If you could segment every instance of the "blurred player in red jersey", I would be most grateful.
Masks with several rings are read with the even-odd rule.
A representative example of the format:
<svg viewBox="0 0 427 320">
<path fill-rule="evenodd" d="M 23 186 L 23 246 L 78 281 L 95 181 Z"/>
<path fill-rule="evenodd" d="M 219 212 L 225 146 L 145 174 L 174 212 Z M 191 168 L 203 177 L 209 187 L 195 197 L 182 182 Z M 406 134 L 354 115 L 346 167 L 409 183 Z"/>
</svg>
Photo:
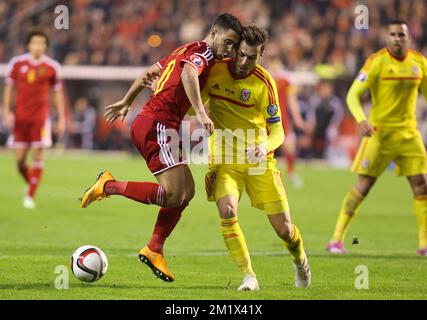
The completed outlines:
<svg viewBox="0 0 427 320">
<path fill-rule="evenodd" d="M 181 123 L 189 108 L 193 106 L 198 120 L 208 132 L 213 133 L 213 123 L 206 113 L 201 98 L 200 90 L 204 88 L 210 69 L 214 63 L 214 58 L 221 59 L 230 56 L 234 47 L 239 41 L 242 27 L 238 19 L 229 14 L 221 14 L 215 20 L 208 36 L 202 41 L 197 41 L 183 45 L 168 56 L 148 68 L 132 85 L 122 100 L 106 108 L 106 120 L 112 122 L 119 118 L 125 118 L 134 100 L 144 87 L 150 87 L 153 80 L 159 76 L 154 93 L 131 125 L 131 132 L 133 143 L 144 158 L 150 170 L 159 183 L 143 182 L 117 182 L 109 172 L 101 173 L 96 182 L 85 193 L 82 199 L 82 207 L 85 208 L 95 200 L 100 200 L 111 195 L 120 195 L 147 204 L 155 204 L 161 207 L 151 240 L 147 246 L 140 250 L 139 257 L 141 261 L 149 266 L 158 277 L 167 282 L 174 282 L 174 276 L 169 269 L 163 256 L 163 244 L 177 224 L 185 208 L 194 195 L 194 181 L 186 160 L 183 159 L 178 147 L 168 140 L 167 131 L 178 133 Z"/>
<path fill-rule="evenodd" d="M 291 82 L 287 76 L 283 74 L 284 67 L 279 57 L 270 59 L 268 64 L 270 69 L 277 84 L 278 89 L 279 101 L 281 108 L 282 123 L 285 134 L 285 140 L 286 142 L 281 145 L 280 149 L 286 161 L 287 170 L 287 174 L 290 181 L 296 188 L 300 188 L 303 186 L 303 182 L 297 174 L 295 169 L 296 155 L 296 135 L 293 128 L 293 125 L 304 132 L 308 131 L 308 126 L 304 121 L 301 115 L 299 104 L 297 98 L 297 89 Z M 292 118 L 292 121 L 290 120 L 289 113 Z"/>
<path fill-rule="evenodd" d="M 43 149 L 52 146 L 51 127 L 49 116 L 49 90 L 53 87 L 54 95 L 54 100 L 58 115 L 58 134 L 63 135 L 65 128 L 65 117 L 60 70 L 60 66 L 58 62 L 45 55 L 49 41 L 47 35 L 41 31 L 31 31 L 27 37 L 26 44 L 29 52 L 15 57 L 9 62 L 4 95 L 4 104 L 3 117 L 5 128 L 14 129 L 7 142 L 10 147 L 14 148 L 18 170 L 28 185 L 28 189 L 24 197 L 23 206 L 29 209 L 35 209 L 34 197 L 43 171 Z M 26 159 L 30 149 L 32 150 L 33 165 L 31 169 L 27 164 Z M 11 108 L 13 92 L 14 87 L 16 89 L 15 106 L 14 113 Z"/>
</svg>

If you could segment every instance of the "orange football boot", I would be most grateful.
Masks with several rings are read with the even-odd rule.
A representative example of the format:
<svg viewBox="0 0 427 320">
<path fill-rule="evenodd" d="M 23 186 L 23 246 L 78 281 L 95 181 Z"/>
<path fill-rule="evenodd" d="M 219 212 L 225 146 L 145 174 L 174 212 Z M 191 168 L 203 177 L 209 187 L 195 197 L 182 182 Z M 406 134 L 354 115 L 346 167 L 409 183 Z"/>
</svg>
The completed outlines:
<svg viewBox="0 0 427 320">
<path fill-rule="evenodd" d="M 113 176 L 108 172 L 106 171 L 99 174 L 97 179 L 95 183 L 90 187 L 86 190 L 82 198 L 81 199 L 81 208 L 85 208 L 90 205 L 93 201 L 97 200 L 101 200 L 107 197 L 109 197 L 105 194 L 104 189 L 105 183 L 109 181 L 113 181 L 115 180 Z"/>
<path fill-rule="evenodd" d="M 141 262 L 146 264 L 152 270 L 155 275 L 164 281 L 169 282 L 174 282 L 174 276 L 168 268 L 166 261 L 162 255 L 158 253 L 151 251 L 147 246 L 140 250 L 139 254 L 139 258 Z"/>
</svg>

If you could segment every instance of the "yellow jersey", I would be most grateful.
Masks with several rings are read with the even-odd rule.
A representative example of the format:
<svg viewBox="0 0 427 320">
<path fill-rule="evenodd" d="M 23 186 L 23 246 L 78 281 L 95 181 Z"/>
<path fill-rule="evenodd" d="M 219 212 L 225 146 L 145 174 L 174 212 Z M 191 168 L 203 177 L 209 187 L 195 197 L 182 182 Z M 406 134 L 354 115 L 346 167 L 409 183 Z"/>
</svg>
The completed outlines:
<svg viewBox="0 0 427 320">
<path fill-rule="evenodd" d="M 284 136 L 281 120 L 281 115 L 276 83 L 269 73 L 259 65 L 247 76 L 243 78 L 235 78 L 231 72 L 231 59 L 217 61 L 210 71 L 207 83 L 202 91 L 202 100 L 209 105 L 209 116 L 215 125 L 215 129 L 209 140 L 210 163 L 219 163 L 236 164 L 247 163 L 245 151 L 248 147 L 256 145 L 264 146 L 269 153 L 268 157 L 273 158 L 274 150 L 282 144 Z"/>
<path fill-rule="evenodd" d="M 359 124 L 362 121 L 366 120 L 360 101 L 360 97 L 365 90 L 370 89 L 372 104 L 372 109 L 370 115 L 369 121 L 374 125 L 385 128 L 393 128 L 416 127 L 416 101 L 418 94 L 418 90 L 421 89 L 425 98 L 427 99 L 427 60 L 422 54 L 410 49 L 407 52 L 404 58 L 400 59 L 396 57 L 386 48 L 385 48 L 369 56 L 358 76 L 353 83 L 347 95 L 347 103 L 351 112 Z"/>
</svg>

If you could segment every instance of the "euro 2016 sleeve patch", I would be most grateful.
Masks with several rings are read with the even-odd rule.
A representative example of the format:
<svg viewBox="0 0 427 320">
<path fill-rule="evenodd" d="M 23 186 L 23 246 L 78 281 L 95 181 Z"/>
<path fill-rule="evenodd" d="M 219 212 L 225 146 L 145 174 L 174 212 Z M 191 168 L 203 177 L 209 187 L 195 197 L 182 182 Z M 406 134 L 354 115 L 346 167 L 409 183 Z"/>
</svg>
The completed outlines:
<svg viewBox="0 0 427 320">
<path fill-rule="evenodd" d="M 189 58 L 189 60 L 182 60 L 185 61 L 190 62 L 197 70 L 200 75 L 205 66 L 205 62 L 202 57 L 199 56 L 195 54 L 192 54 Z"/>
<path fill-rule="evenodd" d="M 278 106 L 275 104 L 270 104 L 269 106 L 268 104 L 267 110 L 268 114 L 272 117 L 276 115 L 278 111 Z"/>
<path fill-rule="evenodd" d="M 357 79 L 361 82 L 365 82 L 367 78 L 367 74 L 365 72 L 361 72 L 358 76 Z"/>
</svg>

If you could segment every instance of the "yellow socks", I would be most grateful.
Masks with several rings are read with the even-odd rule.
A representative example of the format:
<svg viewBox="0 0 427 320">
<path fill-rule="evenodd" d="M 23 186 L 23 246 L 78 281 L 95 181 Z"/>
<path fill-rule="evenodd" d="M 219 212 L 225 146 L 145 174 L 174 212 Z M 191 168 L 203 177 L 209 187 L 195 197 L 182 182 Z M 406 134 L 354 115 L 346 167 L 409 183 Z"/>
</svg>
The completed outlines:
<svg viewBox="0 0 427 320">
<path fill-rule="evenodd" d="M 419 232 L 419 248 L 421 249 L 427 247 L 427 196 L 416 196 L 413 201 L 415 214 Z"/>
<path fill-rule="evenodd" d="M 335 229 L 332 240 L 335 241 L 343 241 L 347 231 L 350 222 L 357 210 L 364 197 L 357 189 L 353 188 L 345 197 L 342 203 Z"/>
<path fill-rule="evenodd" d="M 221 232 L 225 242 L 227 248 L 231 256 L 240 269 L 244 275 L 255 275 L 252 269 L 250 257 L 244 236 L 240 228 L 237 217 L 226 219 L 221 219 Z"/>
<path fill-rule="evenodd" d="M 293 232 L 291 240 L 288 242 L 285 241 L 285 244 L 289 252 L 293 257 L 293 262 L 298 265 L 300 265 L 304 263 L 305 255 L 306 257 L 303 245 L 303 241 L 298 228 L 294 225 L 293 226 Z"/>
</svg>

